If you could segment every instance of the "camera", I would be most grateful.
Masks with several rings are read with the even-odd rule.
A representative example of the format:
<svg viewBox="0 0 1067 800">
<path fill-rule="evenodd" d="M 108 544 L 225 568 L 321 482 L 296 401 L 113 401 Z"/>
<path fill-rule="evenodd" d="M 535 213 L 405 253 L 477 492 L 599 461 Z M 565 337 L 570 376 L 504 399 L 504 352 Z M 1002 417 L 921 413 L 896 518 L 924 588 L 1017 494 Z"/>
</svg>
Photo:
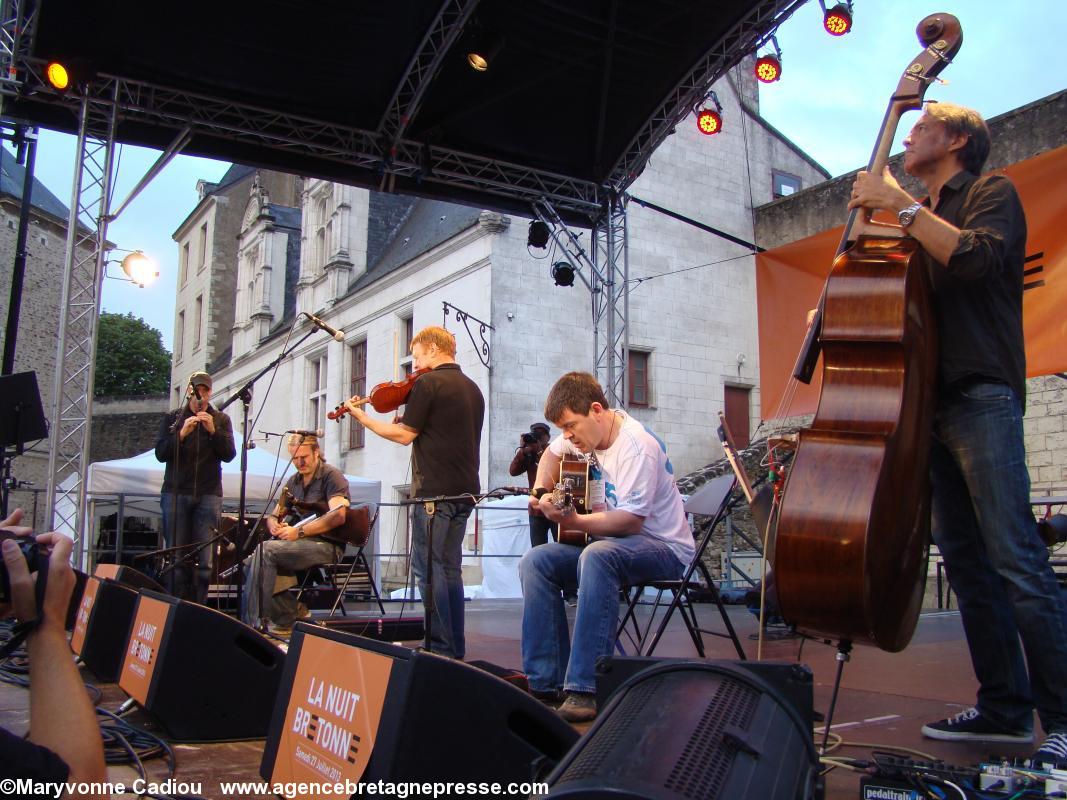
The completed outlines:
<svg viewBox="0 0 1067 800">
<path fill-rule="evenodd" d="M 537 441 L 533 434 L 529 433 L 521 433 L 521 441 L 525 444 L 533 444 Z"/>
<path fill-rule="evenodd" d="M 26 559 L 30 573 L 36 572 L 43 566 L 47 565 L 47 555 L 43 553 L 33 539 L 16 535 L 5 529 L 0 529 L 0 542 L 4 539 L 11 539 L 15 540 Z M 10 586 L 6 563 L 0 558 L 0 604 L 10 603 Z"/>
</svg>

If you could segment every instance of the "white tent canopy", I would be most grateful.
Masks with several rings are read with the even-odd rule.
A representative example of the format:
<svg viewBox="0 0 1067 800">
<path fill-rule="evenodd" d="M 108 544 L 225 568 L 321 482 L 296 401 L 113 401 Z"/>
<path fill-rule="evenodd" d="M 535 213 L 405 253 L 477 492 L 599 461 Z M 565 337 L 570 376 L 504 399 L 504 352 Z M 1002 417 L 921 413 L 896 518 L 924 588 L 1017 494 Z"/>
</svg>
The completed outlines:
<svg viewBox="0 0 1067 800">
<path fill-rule="evenodd" d="M 157 460 L 153 451 L 149 450 L 133 457 L 90 464 L 86 491 L 93 496 L 122 494 L 145 495 L 160 494 L 165 465 Z M 251 500 L 266 500 L 282 475 L 291 476 L 294 471 L 287 458 L 277 460 L 274 455 L 256 447 L 248 452 L 248 466 L 246 488 L 246 497 Z M 371 504 L 377 506 L 381 497 L 381 481 L 347 475 L 353 505 Z M 241 436 L 234 434 L 238 453 L 231 462 L 222 464 L 223 494 L 225 498 L 238 498 L 240 493 L 240 460 Z"/>
</svg>

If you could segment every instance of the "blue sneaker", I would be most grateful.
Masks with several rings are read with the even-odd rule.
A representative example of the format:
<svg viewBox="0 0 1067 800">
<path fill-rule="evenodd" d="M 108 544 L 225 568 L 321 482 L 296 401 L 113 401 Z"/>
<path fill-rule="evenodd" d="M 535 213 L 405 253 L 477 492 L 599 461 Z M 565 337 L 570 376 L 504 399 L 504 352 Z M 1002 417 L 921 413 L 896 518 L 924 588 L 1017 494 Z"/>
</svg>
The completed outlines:
<svg viewBox="0 0 1067 800">
<path fill-rule="evenodd" d="M 1024 744 L 1033 742 L 1033 731 L 1009 729 L 992 722 L 984 717 L 976 708 L 969 708 L 951 717 L 924 725 L 921 730 L 922 734 L 928 738 L 947 741 L 967 741 Z"/>
</svg>

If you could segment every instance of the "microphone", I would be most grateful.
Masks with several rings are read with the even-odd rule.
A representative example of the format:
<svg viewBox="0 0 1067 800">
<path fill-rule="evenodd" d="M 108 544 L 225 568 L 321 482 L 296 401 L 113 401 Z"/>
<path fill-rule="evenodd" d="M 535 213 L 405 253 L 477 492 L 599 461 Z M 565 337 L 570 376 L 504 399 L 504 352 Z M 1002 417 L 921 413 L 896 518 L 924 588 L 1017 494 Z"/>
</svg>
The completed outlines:
<svg viewBox="0 0 1067 800">
<path fill-rule="evenodd" d="M 291 434 L 296 434 L 305 437 L 309 437 L 324 438 L 324 429 L 309 430 L 297 429 L 291 429 L 293 430 L 288 430 L 284 433 Z"/>
<path fill-rule="evenodd" d="M 499 490 L 514 495 L 529 495 L 530 491 L 528 487 L 508 486 L 502 486 Z"/>
<path fill-rule="evenodd" d="M 319 318 L 307 312 L 301 312 L 310 320 L 312 324 L 331 335 L 337 342 L 344 342 L 344 334 L 343 330 L 338 330 L 329 325 Z"/>
</svg>

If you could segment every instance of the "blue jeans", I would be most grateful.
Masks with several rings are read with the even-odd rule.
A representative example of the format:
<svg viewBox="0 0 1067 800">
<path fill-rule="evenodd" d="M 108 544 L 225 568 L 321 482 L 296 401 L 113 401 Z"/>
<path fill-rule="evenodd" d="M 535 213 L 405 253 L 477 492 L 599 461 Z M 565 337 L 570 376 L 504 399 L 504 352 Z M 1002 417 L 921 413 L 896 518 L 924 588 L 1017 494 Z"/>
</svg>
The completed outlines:
<svg viewBox="0 0 1067 800">
<path fill-rule="evenodd" d="M 1067 731 L 1067 618 L 1057 582 L 1048 561 L 1048 552 L 1038 535 L 1029 500 L 1030 486 L 1024 451 L 1021 403 L 1009 386 L 995 382 L 974 381 L 945 390 L 935 413 L 930 469 L 933 489 L 933 537 L 943 557 L 952 589 L 956 592 L 975 674 L 980 684 L 976 706 L 984 717 L 1009 728 L 1030 731 L 1033 726 L 1032 712 L 1035 704 L 1045 732 Z"/>
<path fill-rule="evenodd" d="M 212 537 L 219 526 L 223 497 L 215 495 L 202 495 L 198 497 L 184 494 L 162 493 L 160 502 L 162 512 L 164 536 L 168 548 L 206 542 Z M 178 564 L 165 578 L 164 582 L 168 590 L 175 596 L 202 604 L 206 601 L 212 570 L 213 547 L 205 547 L 189 558 L 196 561 L 195 569 L 191 562 L 182 561 L 179 554 Z"/>
<path fill-rule="evenodd" d="M 462 544 L 468 518 L 474 506 L 469 503 L 436 502 L 433 518 L 433 548 L 432 575 L 434 612 L 431 619 L 430 641 L 431 651 L 444 656 L 461 659 L 465 656 L 464 611 L 464 589 L 461 569 L 462 561 Z M 414 505 L 412 547 L 412 567 L 424 605 L 429 594 L 427 582 L 428 518 L 423 503 Z"/>
<path fill-rule="evenodd" d="M 242 599 L 242 621 L 253 627 L 258 627 L 262 617 L 279 626 L 291 626 L 298 615 L 298 601 L 288 589 L 275 594 L 275 583 L 278 575 L 292 575 L 297 571 L 332 563 L 338 559 L 341 548 L 319 537 L 309 537 L 292 541 L 269 538 L 261 543 L 253 554 L 244 563 L 246 578 Z"/>
<path fill-rule="evenodd" d="M 591 692 L 595 691 L 595 667 L 598 657 L 611 654 L 616 639 L 621 587 L 646 581 L 679 579 L 685 567 L 667 545 L 649 536 L 635 535 L 602 538 L 583 548 L 552 542 L 530 549 L 521 559 L 519 569 L 524 601 L 521 643 L 523 664 L 531 689 L 545 692 L 561 688 L 568 691 Z M 575 617 L 573 644 L 570 640 L 562 591 L 578 586 L 578 602 Z"/>
</svg>

